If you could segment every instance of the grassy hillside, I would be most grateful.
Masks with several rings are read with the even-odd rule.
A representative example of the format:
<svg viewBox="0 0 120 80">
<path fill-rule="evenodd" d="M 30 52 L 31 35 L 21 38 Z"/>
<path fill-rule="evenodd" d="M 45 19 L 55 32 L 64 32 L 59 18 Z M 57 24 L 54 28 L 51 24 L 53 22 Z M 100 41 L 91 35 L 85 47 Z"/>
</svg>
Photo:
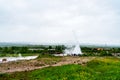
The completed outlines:
<svg viewBox="0 0 120 80">
<path fill-rule="evenodd" d="M 0 80 L 120 80 L 120 59 L 114 58 L 107 58 L 103 57 L 105 58 L 97 58 L 87 63 L 85 64 L 87 65 L 81 65 L 73 64 L 61 66 L 54 67 L 50 67 L 42 69 L 32 71 L 18 72 L 13 73 L 9 74 L 0 74 Z"/>
</svg>

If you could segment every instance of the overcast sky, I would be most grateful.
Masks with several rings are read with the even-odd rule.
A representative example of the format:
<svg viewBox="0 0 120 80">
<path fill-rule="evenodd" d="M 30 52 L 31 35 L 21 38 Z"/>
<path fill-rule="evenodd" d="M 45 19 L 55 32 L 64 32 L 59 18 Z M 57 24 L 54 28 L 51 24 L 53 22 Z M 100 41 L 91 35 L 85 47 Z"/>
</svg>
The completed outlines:
<svg viewBox="0 0 120 80">
<path fill-rule="evenodd" d="M 0 42 L 28 42 L 49 43 L 71 43 L 75 41 L 75 40 L 73 33 L 74 31 L 77 37 L 77 38 L 80 43 L 109 44 L 119 44 L 120 46 L 120 0 L 0 0 Z"/>
</svg>

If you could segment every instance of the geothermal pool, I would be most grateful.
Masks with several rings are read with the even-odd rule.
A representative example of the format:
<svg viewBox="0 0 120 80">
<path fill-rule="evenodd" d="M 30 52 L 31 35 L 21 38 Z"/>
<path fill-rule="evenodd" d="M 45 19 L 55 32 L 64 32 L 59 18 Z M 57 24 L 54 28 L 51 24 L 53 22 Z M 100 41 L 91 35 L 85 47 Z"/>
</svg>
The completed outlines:
<svg viewBox="0 0 120 80">
<path fill-rule="evenodd" d="M 13 61 L 24 60 L 28 60 L 37 58 L 39 56 L 27 56 L 25 57 L 0 57 L 0 63 L 3 63 Z M 6 59 L 6 61 L 1 61 L 4 59 Z"/>
</svg>

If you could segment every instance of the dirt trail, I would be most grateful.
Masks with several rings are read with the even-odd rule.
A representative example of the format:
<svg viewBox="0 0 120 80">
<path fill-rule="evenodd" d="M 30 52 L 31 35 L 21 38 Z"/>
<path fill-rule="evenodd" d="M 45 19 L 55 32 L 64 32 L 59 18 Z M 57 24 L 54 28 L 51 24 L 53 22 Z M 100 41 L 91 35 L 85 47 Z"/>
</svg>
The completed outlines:
<svg viewBox="0 0 120 80">
<path fill-rule="evenodd" d="M 5 63 L 1 63 L 0 66 L 0 73 L 8 73 L 15 72 L 20 71 L 18 72 L 23 71 L 27 71 L 32 70 L 39 69 L 51 66 L 59 66 L 69 64 L 79 64 L 83 65 L 87 62 L 95 58 L 96 57 L 65 57 L 61 58 L 62 59 L 58 62 L 55 62 L 51 64 L 47 64 L 42 61 L 36 60 L 38 59 L 34 60 L 22 61 L 13 62 Z"/>
</svg>

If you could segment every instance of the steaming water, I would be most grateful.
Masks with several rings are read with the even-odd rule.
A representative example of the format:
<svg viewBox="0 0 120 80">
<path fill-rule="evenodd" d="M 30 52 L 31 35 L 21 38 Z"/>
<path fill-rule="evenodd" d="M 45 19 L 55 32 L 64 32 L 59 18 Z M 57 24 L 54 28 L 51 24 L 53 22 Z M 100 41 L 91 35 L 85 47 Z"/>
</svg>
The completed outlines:
<svg viewBox="0 0 120 80">
<path fill-rule="evenodd" d="M 74 54 L 79 55 L 80 54 L 81 55 L 82 54 L 81 47 L 80 49 L 79 44 L 77 44 L 77 46 L 76 44 L 74 48 L 66 49 L 64 52 L 64 54 L 70 55 Z"/>
<path fill-rule="evenodd" d="M 21 57 L 22 57 L 21 53 L 19 53 L 18 56 Z"/>
<path fill-rule="evenodd" d="M 28 60 L 37 58 L 37 56 L 30 56 L 24 57 L 20 56 L 22 57 L 0 57 L 0 63 L 2 63 L 2 60 L 4 59 L 8 60 L 4 62 L 7 62 L 13 61 L 24 60 Z"/>
<path fill-rule="evenodd" d="M 82 54 L 81 49 L 79 46 L 80 45 L 76 45 L 72 53 L 72 54 L 76 54 L 77 55 Z"/>
</svg>

